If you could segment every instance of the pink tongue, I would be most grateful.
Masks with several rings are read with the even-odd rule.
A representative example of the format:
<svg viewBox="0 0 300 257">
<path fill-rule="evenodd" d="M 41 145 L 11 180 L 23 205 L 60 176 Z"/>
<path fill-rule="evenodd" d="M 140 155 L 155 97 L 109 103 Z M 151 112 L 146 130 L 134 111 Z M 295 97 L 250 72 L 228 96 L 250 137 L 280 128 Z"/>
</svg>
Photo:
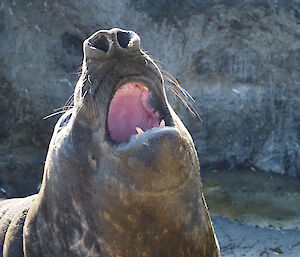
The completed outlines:
<svg viewBox="0 0 300 257">
<path fill-rule="evenodd" d="M 159 127 L 159 117 L 158 113 L 155 113 L 153 109 L 148 106 L 147 101 L 149 94 L 148 88 L 143 85 L 139 83 L 131 83 L 126 84 L 119 89 L 118 89 L 110 103 L 108 114 L 108 127 L 111 139 L 117 142 L 124 142 L 128 140 L 132 134 L 137 134 L 136 127 L 138 127 L 145 131 L 154 127 Z"/>
</svg>

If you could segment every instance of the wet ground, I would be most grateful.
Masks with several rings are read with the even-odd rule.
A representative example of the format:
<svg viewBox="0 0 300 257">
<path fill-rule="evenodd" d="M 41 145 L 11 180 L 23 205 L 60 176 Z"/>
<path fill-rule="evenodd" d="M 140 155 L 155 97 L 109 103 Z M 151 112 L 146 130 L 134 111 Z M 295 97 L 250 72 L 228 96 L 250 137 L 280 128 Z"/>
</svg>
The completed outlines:
<svg viewBox="0 0 300 257">
<path fill-rule="evenodd" d="M 237 256 L 275 256 L 300 257 L 300 180 L 295 179 L 274 174 L 263 173 L 255 170 L 243 170 L 238 172 L 220 171 L 207 171 L 201 173 L 205 194 L 221 249 L 222 257 Z"/>
<path fill-rule="evenodd" d="M 227 219 L 215 216 L 212 217 L 214 227 L 221 250 L 221 257 L 271 257 L 275 256 L 286 257 L 300 257 L 300 230 L 288 230 L 269 228 L 261 228 L 249 225 L 240 224 L 236 222 L 232 222 Z"/>
</svg>

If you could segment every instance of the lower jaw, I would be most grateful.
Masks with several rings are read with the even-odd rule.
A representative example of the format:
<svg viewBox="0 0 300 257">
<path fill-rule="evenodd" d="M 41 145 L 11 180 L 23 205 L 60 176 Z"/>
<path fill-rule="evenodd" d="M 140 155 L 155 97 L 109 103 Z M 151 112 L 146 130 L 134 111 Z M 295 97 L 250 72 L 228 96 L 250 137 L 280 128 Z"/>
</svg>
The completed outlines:
<svg viewBox="0 0 300 257">
<path fill-rule="evenodd" d="M 114 144 L 117 149 L 121 151 L 123 150 L 127 150 L 132 149 L 140 145 L 146 144 L 148 140 L 157 136 L 175 133 L 179 135 L 179 131 L 174 127 L 166 126 L 162 127 L 155 127 L 144 132 L 132 135 L 130 137 L 128 141 L 120 143 L 116 143 Z"/>
</svg>

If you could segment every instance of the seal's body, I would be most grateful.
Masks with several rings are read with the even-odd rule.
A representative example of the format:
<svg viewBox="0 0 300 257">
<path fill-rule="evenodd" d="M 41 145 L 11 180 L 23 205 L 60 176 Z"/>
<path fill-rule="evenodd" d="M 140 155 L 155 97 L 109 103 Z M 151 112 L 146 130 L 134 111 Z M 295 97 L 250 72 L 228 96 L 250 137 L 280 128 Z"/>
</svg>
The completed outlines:
<svg viewBox="0 0 300 257">
<path fill-rule="evenodd" d="M 219 250 L 203 195 L 196 152 L 191 137 L 168 103 L 165 95 L 162 76 L 157 66 L 141 49 L 138 35 L 131 31 L 114 29 L 98 31 L 84 42 L 84 56 L 82 73 L 74 91 L 74 107 L 62 116 L 56 124 L 47 155 L 43 180 L 40 192 L 36 195 L 22 199 L 5 200 L 0 202 L 0 252 L 6 257 L 66 256 L 143 257 L 192 257 L 219 256 Z"/>
</svg>

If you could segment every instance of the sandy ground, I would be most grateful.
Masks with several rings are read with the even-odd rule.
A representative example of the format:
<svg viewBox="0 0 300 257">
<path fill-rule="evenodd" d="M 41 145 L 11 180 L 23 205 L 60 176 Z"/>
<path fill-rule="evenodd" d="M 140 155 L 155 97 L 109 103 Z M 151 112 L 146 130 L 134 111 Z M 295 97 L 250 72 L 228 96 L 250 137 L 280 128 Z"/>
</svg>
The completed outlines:
<svg viewBox="0 0 300 257">
<path fill-rule="evenodd" d="M 222 257 L 239 257 L 243 256 L 248 257 L 270 257 L 274 256 L 289 257 L 300 257 L 300 230 L 284 230 L 265 228 L 260 228 L 258 227 L 240 224 L 218 216 L 213 216 L 212 219 L 214 228 L 220 245 Z"/>
</svg>

